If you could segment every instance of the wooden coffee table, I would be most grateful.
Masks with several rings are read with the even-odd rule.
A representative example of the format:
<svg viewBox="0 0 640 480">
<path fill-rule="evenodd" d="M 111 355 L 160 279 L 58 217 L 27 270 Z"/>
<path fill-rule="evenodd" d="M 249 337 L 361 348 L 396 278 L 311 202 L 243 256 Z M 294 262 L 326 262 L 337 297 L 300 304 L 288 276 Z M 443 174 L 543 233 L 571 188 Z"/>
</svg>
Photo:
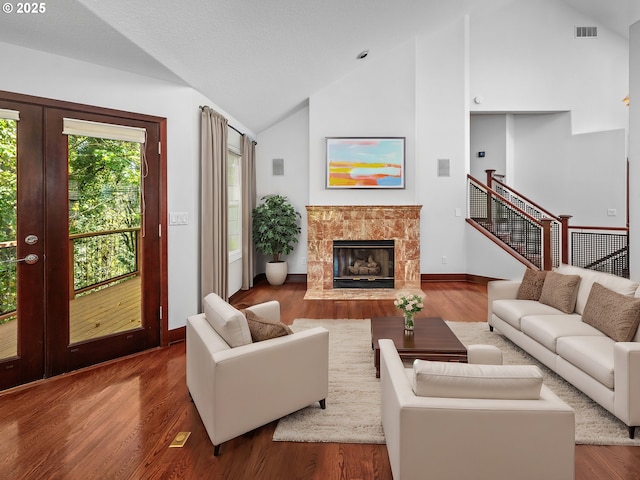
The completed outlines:
<svg viewBox="0 0 640 480">
<path fill-rule="evenodd" d="M 455 335 L 442 318 L 437 317 L 431 318 L 415 318 L 415 324 L 413 333 L 404 333 L 404 317 L 373 317 L 371 321 L 371 335 L 372 347 L 375 353 L 374 358 L 374 363 L 376 370 L 376 377 L 380 378 L 380 353 L 378 339 L 391 339 L 394 343 L 397 350 L 402 360 L 413 360 L 418 359 L 436 361 L 467 362 L 467 352 L 466 348 Z"/>
</svg>

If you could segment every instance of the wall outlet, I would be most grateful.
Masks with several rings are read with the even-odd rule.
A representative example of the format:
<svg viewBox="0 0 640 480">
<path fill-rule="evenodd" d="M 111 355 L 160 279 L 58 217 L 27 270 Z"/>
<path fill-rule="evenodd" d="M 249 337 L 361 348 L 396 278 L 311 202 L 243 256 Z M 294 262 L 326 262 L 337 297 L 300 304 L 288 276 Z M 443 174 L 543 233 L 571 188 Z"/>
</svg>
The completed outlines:
<svg viewBox="0 0 640 480">
<path fill-rule="evenodd" d="M 303 265 L 307 265 L 307 257 L 302 257 L 301 260 L 301 264 Z"/>
<path fill-rule="evenodd" d="M 607 209 L 607 216 L 616 216 L 617 214 L 617 210 L 615 209 Z"/>
<path fill-rule="evenodd" d="M 446 256 L 442 256 L 442 264 L 447 264 L 448 262 L 448 260 Z"/>
</svg>

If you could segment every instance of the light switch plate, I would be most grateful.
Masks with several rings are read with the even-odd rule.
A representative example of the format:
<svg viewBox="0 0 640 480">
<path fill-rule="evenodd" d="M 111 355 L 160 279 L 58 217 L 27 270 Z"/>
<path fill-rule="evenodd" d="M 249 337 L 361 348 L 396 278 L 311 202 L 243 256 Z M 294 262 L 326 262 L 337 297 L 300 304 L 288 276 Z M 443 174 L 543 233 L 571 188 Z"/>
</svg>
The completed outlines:
<svg viewBox="0 0 640 480">
<path fill-rule="evenodd" d="M 169 225 L 187 225 L 189 222 L 189 216 L 188 212 L 170 212 L 169 217 Z"/>
</svg>

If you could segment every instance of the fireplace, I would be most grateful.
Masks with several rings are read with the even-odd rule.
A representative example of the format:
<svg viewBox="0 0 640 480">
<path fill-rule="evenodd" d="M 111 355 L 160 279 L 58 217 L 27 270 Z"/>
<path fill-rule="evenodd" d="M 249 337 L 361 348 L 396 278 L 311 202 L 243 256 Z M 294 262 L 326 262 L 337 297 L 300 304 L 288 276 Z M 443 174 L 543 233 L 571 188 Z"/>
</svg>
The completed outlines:
<svg viewBox="0 0 640 480">
<path fill-rule="evenodd" d="M 351 298 L 352 292 L 359 298 L 365 297 L 371 299 L 394 298 L 396 291 L 420 291 L 420 205 L 395 205 L 391 206 L 361 205 L 324 205 L 322 206 L 307 206 L 307 233 L 308 247 L 307 270 L 307 291 L 304 299 Z M 334 275 L 333 240 L 356 241 L 386 240 L 393 242 L 392 274 L 393 278 L 393 286 L 389 288 L 372 288 L 375 281 L 359 286 L 365 288 L 336 288 L 333 279 Z"/>
<path fill-rule="evenodd" d="M 333 288 L 394 288 L 394 240 L 333 240 Z"/>
</svg>

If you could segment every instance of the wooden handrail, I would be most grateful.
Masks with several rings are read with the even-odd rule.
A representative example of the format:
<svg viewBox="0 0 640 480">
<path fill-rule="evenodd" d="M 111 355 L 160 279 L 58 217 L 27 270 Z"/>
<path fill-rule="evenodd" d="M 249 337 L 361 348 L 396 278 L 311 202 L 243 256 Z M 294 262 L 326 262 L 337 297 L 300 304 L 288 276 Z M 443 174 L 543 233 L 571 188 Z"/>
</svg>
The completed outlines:
<svg viewBox="0 0 640 480">
<path fill-rule="evenodd" d="M 573 225 L 568 227 L 569 229 L 574 230 L 602 230 L 623 231 L 627 232 L 629 231 L 629 227 L 615 227 L 593 226 L 575 226 Z"/>
<path fill-rule="evenodd" d="M 542 227 L 541 221 L 537 219 L 513 203 L 503 196 L 493 190 L 486 185 L 479 181 L 469 174 L 467 174 L 468 179 L 469 179 L 476 183 L 485 189 L 489 195 L 497 198 L 501 200 L 508 205 L 513 209 L 524 216 L 529 220 L 538 225 Z"/>
<path fill-rule="evenodd" d="M 560 222 L 560 217 L 553 214 L 531 200 L 527 197 L 511 187 L 510 187 L 501 181 L 493 177 L 493 182 L 497 183 L 516 194 L 521 198 L 537 209 L 542 213 L 556 221 Z"/>
</svg>

